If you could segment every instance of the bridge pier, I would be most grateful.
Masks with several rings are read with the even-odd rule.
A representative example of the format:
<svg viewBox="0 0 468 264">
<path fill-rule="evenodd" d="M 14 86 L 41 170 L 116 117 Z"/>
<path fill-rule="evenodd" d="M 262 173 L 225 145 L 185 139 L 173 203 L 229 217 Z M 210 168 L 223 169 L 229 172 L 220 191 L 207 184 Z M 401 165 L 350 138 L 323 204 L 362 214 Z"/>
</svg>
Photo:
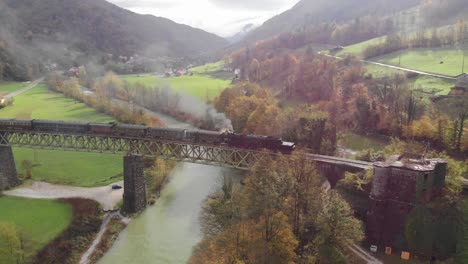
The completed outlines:
<svg viewBox="0 0 468 264">
<path fill-rule="evenodd" d="M 147 203 L 146 198 L 146 185 L 144 175 L 144 160 L 143 156 L 139 155 L 129 155 L 124 157 L 124 183 L 123 206 L 123 212 L 131 214 L 141 211 L 145 208 Z"/>
<path fill-rule="evenodd" d="M 317 168 L 319 172 L 322 176 L 326 177 L 333 189 L 333 187 L 335 187 L 338 182 L 339 181 L 344 178 L 346 170 L 338 165 L 334 165 L 323 162 L 316 162 Z"/>
<path fill-rule="evenodd" d="M 0 146 L 0 190 L 5 190 L 17 186 L 20 182 L 17 176 L 16 166 L 11 146 Z"/>
</svg>

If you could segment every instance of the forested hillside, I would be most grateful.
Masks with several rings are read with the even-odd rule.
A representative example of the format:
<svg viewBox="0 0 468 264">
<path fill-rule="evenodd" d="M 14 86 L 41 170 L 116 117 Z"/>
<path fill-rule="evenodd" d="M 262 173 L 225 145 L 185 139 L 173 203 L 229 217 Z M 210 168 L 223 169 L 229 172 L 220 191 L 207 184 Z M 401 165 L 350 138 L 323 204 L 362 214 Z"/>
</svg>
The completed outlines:
<svg viewBox="0 0 468 264">
<path fill-rule="evenodd" d="M 222 48 L 225 44 L 225 40 L 213 34 L 175 23 L 167 19 L 146 15 L 140 15 L 118 7 L 103 0 L 82 0 L 78 1 L 66 0 L 5 0 L 0 3 L 0 51 L 1 65 L 0 76 L 12 79 L 27 79 L 28 66 L 39 72 L 38 64 L 43 64 L 45 59 L 53 62 L 72 61 L 81 56 L 87 58 L 100 54 L 111 54 L 119 56 L 131 56 L 138 54 L 151 58 L 168 57 L 196 56 L 208 52 L 212 52 Z"/>
<path fill-rule="evenodd" d="M 381 0 L 303 0 L 291 9 L 269 20 L 246 37 L 242 44 L 251 43 L 260 40 L 270 38 L 281 33 L 291 31 L 300 30 L 316 24 L 325 23 L 341 23 L 366 16 L 376 16 L 381 17 L 416 5 L 421 1 L 417 0 L 397 0 L 393 1 Z"/>
</svg>

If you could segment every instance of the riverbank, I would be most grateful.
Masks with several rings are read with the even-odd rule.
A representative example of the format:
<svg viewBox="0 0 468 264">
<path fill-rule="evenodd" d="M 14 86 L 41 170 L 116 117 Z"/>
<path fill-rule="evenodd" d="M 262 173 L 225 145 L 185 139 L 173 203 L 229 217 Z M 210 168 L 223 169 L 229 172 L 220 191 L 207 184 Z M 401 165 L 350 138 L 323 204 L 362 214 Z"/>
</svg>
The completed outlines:
<svg viewBox="0 0 468 264">
<path fill-rule="evenodd" d="M 130 218 L 126 218 L 122 216 L 119 212 L 115 212 L 111 213 L 107 213 L 104 219 L 99 232 L 91 245 L 85 253 L 81 257 L 79 264 L 93 264 L 97 262 L 107 251 L 112 245 L 115 240 L 118 236 L 121 231 L 124 230 L 127 225 L 131 220 Z"/>
<path fill-rule="evenodd" d="M 192 253 L 192 247 L 202 239 L 199 217 L 203 201 L 211 194 L 219 189 L 222 177 L 236 177 L 237 172 L 224 168 L 188 163 L 179 163 L 171 173 L 168 183 L 162 190 L 160 198 L 156 202 L 154 206 L 149 207 L 134 219 L 120 234 L 113 246 L 98 262 L 99 264 L 150 263 L 186 263 Z"/>
<path fill-rule="evenodd" d="M 86 199 L 73 198 L 69 199 L 60 199 L 60 201 L 71 206 L 73 213 L 72 222 L 64 232 L 41 250 L 32 262 L 34 264 L 41 264 L 45 263 L 52 264 L 69 264 L 78 263 L 82 253 L 85 251 L 94 239 L 99 230 L 102 223 L 102 213 L 99 205 L 97 202 Z"/>
</svg>

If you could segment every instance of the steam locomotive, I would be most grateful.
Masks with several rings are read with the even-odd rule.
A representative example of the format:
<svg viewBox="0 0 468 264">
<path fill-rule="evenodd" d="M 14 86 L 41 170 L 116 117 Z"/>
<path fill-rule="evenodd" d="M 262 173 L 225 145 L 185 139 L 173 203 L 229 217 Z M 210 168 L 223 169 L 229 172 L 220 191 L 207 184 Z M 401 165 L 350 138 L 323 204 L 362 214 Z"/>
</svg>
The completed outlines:
<svg viewBox="0 0 468 264">
<path fill-rule="evenodd" d="M 134 125 L 110 123 L 105 124 L 101 123 L 90 123 L 63 121 L 35 120 L 19 119 L 0 119 L 0 131 L 19 131 L 38 132 L 55 133 L 79 135 L 95 135 L 113 137 L 133 138 L 144 139 L 155 139 L 167 141 L 188 142 L 196 144 L 209 145 L 225 145 L 234 148 L 260 150 L 265 149 L 286 154 L 290 154 L 295 148 L 295 144 L 291 142 L 286 142 L 274 137 L 238 134 L 229 132 L 220 132 L 201 130 L 195 130 L 168 128 L 152 127 L 138 125 Z"/>
</svg>

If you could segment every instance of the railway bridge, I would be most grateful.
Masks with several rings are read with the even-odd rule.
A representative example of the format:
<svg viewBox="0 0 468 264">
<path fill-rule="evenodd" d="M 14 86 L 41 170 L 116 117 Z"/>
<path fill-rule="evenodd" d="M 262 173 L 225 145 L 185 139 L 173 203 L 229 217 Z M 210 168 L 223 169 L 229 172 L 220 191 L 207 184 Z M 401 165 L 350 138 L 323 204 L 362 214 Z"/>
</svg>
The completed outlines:
<svg viewBox="0 0 468 264">
<path fill-rule="evenodd" d="M 56 131 L 39 132 L 34 130 L 17 130 L 12 127 L 0 127 L 0 187 L 10 188 L 19 184 L 12 148 L 16 147 L 81 152 L 120 154 L 124 155 L 123 161 L 124 173 L 124 210 L 131 213 L 139 211 L 146 206 L 146 190 L 144 176 L 144 157 L 155 157 L 163 159 L 217 166 L 246 170 L 259 160 L 266 156 L 277 155 L 272 152 L 230 147 L 224 144 L 204 144 L 185 141 L 177 139 L 169 140 L 121 135 L 113 135 Z M 333 185 L 345 171 L 351 171 L 371 169 L 373 164 L 365 162 L 320 155 L 308 154 L 309 158 L 317 163 L 320 171 L 328 177 Z"/>
</svg>

